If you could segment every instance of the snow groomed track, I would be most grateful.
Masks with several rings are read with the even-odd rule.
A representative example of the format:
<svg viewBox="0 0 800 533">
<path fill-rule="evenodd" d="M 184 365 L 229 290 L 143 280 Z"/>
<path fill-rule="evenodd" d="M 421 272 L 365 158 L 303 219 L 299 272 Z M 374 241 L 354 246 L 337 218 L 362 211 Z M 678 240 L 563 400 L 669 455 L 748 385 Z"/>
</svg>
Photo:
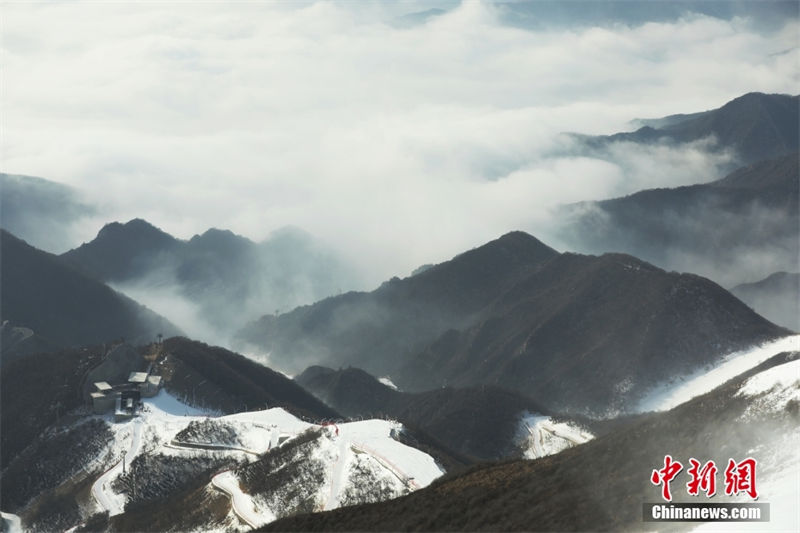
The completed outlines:
<svg viewBox="0 0 800 533">
<path fill-rule="evenodd" d="M 300 420 L 281 408 L 246 412 L 223 416 L 189 407 L 163 391 L 157 397 L 145 400 L 139 416 L 130 421 L 116 423 L 106 418 L 115 436 L 114 450 L 125 450 L 124 457 L 105 472 L 93 483 L 91 492 L 99 507 L 113 516 L 124 512 L 127 496 L 113 492 L 114 481 L 123 473 L 123 460 L 127 467 L 143 452 L 143 441 L 147 442 L 147 452 L 191 458 L 195 454 L 213 454 L 218 457 L 230 457 L 243 464 L 252 461 L 272 449 L 310 429 L 322 427 Z M 322 436 L 316 441 L 315 458 L 322 460 L 325 472 L 325 481 L 315 496 L 320 509 L 332 509 L 340 506 L 346 495 L 354 492 L 351 470 L 365 457 L 373 459 L 367 463 L 374 474 L 396 488 L 400 493 L 426 486 L 443 473 L 433 458 L 421 451 L 404 445 L 390 436 L 402 427 L 399 423 L 383 420 L 366 420 L 325 427 Z M 276 519 L 276 513 L 262 497 L 244 493 L 233 469 L 213 476 L 210 486 L 225 493 L 231 501 L 231 524 L 234 529 L 259 527 Z M 212 432 L 195 437 L 191 442 L 176 441 L 174 437 L 192 422 L 216 422 L 236 430 L 236 442 L 215 442 Z"/>
</svg>

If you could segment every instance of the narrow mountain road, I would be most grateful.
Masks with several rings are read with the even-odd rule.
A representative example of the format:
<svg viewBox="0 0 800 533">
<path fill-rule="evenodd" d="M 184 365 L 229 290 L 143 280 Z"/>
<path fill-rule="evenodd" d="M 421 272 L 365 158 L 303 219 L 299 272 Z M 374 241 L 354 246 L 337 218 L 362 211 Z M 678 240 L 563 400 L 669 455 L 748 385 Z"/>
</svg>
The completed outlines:
<svg viewBox="0 0 800 533">
<path fill-rule="evenodd" d="M 545 438 L 548 433 L 554 438 L 560 439 L 569 443 L 568 447 L 580 445 L 591 439 L 580 433 L 569 430 L 561 430 L 548 420 L 540 420 L 534 425 L 526 424 L 529 433 L 531 437 L 532 446 L 535 457 L 541 457 L 555 453 L 551 450 L 548 450 L 545 444 Z"/>
<path fill-rule="evenodd" d="M 377 461 L 381 466 L 390 472 L 396 477 L 410 490 L 416 490 L 420 488 L 419 484 L 411 477 L 404 472 L 387 458 L 376 451 L 362 444 L 352 443 L 353 448 L 367 454 Z"/>
<path fill-rule="evenodd" d="M 124 498 L 112 491 L 109 484 L 122 472 L 123 466 L 123 461 L 129 465 L 138 453 L 141 443 L 141 432 L 143 424 L 142 419 L 137 419 L 132 422 L 133 426 L 132 443 L 123 460 L 115 465 L 98 478 L 92 486 L 91 492 L 98 504 L 112 516 L 120 514 L 124 511 Z"/>
<path fill-rule="evenodd" d="M 256 451 L 241 447 L 209 443 L 178 442 L 174 440 L 163 446 L 174 449 L 188 450 L 223 451 L 233 451 L 240 452 L 256 456 L 262 455 L 262 452 Z"/>
<path fill-rule="evenodd" d="M 231 501 L 231 505 L 236 516 L 253 528 L 257 528 L 265 524 L 275 520 L 276 517 L 271 515 L 267 516 L 256 511 L 252 498 L 241 490 L 238 480 L 231 470 L 227 470 L 216 475 L 212 479 L 212 485 L 228 495 Z"/>
</svg>

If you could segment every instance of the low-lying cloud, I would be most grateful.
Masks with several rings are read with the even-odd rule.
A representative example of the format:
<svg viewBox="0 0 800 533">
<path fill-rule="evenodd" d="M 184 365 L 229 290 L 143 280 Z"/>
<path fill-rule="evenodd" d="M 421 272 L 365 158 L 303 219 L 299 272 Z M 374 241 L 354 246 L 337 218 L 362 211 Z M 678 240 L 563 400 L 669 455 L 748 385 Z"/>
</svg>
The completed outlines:
<svg viewBox="0 0 800 533">
<path fill-rule="evenodd" d="M 411 28 L 391 22 L 428 4 L 301 3 L 221 4 L 60 3 L 4 6 L 2 54 L 4 66 L 3 166 L 6 171 L 40 176 L 79 187 L 101 208 L 102 218 L 83 238 L 87 241 L 103 222 L 141 217 L 184 239 L 213 225 L 259 240 L 285 224 L 298 225 L 345 252 L 369 272 L 365 286 L 428 262 L 439 261 L 515 228 L 546 235 L 550 208 L 557 204 L 610 197 L 644 188 L 702 182 L 717 178 L 735 154 L 709 154 L 702 142 L 687 150 L 667 147 L 613 146 L 604 157 L 581 153 L 566 132 L 598 134 L 630 129 L 629 119 L 711 109 L 748 91 L 794 92 L 798 84 L 798 20 L 790 18 L 781 29 L 767 32 L 740 18 L 725 20 L 689 14 L 673 21 L 641 24 L 526 29 L 507 24 L 507 15 L 486 2 L 466 2 Z"/>
</svg>

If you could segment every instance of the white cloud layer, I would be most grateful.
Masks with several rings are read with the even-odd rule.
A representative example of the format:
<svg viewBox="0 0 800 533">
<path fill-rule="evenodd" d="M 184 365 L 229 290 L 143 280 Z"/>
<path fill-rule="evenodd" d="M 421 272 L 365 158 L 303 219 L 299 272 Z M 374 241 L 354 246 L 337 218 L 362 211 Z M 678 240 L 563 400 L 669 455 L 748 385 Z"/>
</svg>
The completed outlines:
<svg viewBox="0 0 800 533">
<path fill-rule="evenodd" d="M 707 157 L 701 146 L 679 154 L 665 147 L 620 151 L 610 161 L 570 155 L 572 141 L 560 132 L 609 133 L 630 128 L 629 119 L 710 109 L 749 91 L 795 93 L 799 83 L 798 20 L 790 20 L 781 30 L 763 33 L 745 19 L 724 20 L 688 14 L 679 20 L 641 25 L 527 30 L 505 26 L 492 5 L 470 1 L 421 25 L 403 29 L 389 23 L 396 17 L 429 4 L 244 2 L 238 3 L 68 3 L 3 4 L 2 31 L 2 171 L 40 176 L 76 186 L 104 208 L 105 221 L 141 217 L 184 239 L 215 225 L 259 240 L 278 227 L 295 224 L 335 245 L 370 268 L 372 284 L 390 275 L 407 273 L 418 264 L 442 260 L 514 228 L 544 233 L 548 209 L 555 204 L 629 193 L 641 188 L 712 180 L 728 156 Z M 89 240 L 99 228 L 99 220 L 82 237 Z"/>
</svg>

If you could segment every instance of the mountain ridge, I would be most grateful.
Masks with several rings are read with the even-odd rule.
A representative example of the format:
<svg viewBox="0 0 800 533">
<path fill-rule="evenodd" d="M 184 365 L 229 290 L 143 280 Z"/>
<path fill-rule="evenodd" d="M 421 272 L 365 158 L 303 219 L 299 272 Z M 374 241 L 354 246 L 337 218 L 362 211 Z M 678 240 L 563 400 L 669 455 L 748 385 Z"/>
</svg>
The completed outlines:
<svg viewBox="0 0 800 533">
<path fill-rule="evenodd" d="M 643 127 L 633 132 L 625 132 L 604 136 L 576 136 L 592 148 L 604 148 L 608 143 L 620 142 L 649 143 L 666 140 L 678 143 L 687 143 L 713 137 L 719 144 L 719 148 L 729 148 L 735 150 L 741 164 L 750 164 L 763 160 L 775 158 L 796 150 L 800 142 L 798 119 L 800 112 L 800 95 L 772 94 L 752 92 L 736 98 L 715 109 L 686 115 L 674 115 L 660 119 L 652 119 Z"/>
<path fill-rule="evenodd" d="M 328 299 L 278 316 L 266 316 L 243 330 L 241 339 L 269 352 L 278 365 L 320 364 L 330 366 L 357 366 L 375 375 L 388 375 L 405 391 L 420 392 L 445 386 L 496 385 L 547 401 L 544 406 L 556 412 L 584 413 L 593 404 L 595 413 L 623 409 L 666 371 L 662 358 L 669 358 L 683 371 L 706 364 L 727 352 L 789 333 L 763 319 L 717 284 L 696 275 L 669 273 L 631 256 L 610 253 L 599 257 L 557 252 L 535 239 L 517 233 L 508 235 L 409 278 L 390 280 L 371 293 L 352 293 Z M 494 268 L 496 257 L 505 270 Z M 598 370 L 608 379 L 596 379 Z M 508 256 L 519 260 L 503 263 Z"/>
<path fill-rule="evenodd" d="M 179 329 L 159 315 L 65 263 L 57 256 L 36 249 L 4 230 L 0 230 L 0 239 L 2 267 L 0 273 L 3 291 L 2 320 L 26 327 L 56 346 L 64 347 L 109 341 L 121 337 L 151 341 L 158 334 L 178 333 Z"/>
</svg>

